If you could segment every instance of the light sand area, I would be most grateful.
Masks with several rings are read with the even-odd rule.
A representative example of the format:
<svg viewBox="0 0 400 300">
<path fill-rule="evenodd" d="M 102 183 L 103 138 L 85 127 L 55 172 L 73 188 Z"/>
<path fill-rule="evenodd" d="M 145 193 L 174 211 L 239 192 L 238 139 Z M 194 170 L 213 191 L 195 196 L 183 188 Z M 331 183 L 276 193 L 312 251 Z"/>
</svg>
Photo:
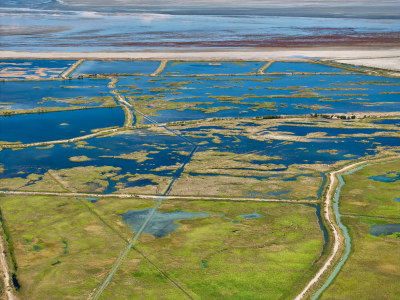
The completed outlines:
<svg viewBox="0 0 400 300">
<path fill-rule="evenodd" d="M 377 58 L 371 58 L 349 59 L 342 59 L 336 60 L 341 63 L 351 64 L 359 66 L 363 66 L 377 68 L 393 70 L 400 71 L 400 50 L 399 52 L 399 56 L 395 57 Z"/>
<path fill-rule="evenodd" d="M 292 48 L 252 48 L 237 50 L 238 49 L 196 50 L 163 51 L 131 52 L 39 52 L 17 51 L 0 51 L 0 58 L 6 59 L 7 58 L 56 59 L 118 59 L 183 60 L 247 60 L 251 61 L 286 60 L 307 60 L 311 59 L 334 60 L 363 65 L 369 65 L 380 68 L 385 68 L 393 70 L 400 70 L 400 47 L 374 47 L 326 47 Z"/>
</svg>

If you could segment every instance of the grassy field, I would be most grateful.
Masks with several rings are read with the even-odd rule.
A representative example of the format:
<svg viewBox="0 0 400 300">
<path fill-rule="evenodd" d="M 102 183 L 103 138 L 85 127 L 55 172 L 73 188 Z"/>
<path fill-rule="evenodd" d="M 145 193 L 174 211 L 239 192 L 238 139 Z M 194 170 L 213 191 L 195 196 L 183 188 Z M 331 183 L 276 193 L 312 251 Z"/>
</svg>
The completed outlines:
<svg viewBox="0 0 400 300">
<path fill-rule="evenodd" d="M 178 282 L 193 298 L 212 299 L 219 299 L 223 297 L 234 299 L 265 299 L 267 294 L 270 299 L 289 298 L 311 277 L 317 266 L 316 262 L 320 256 L 323 243 L 323 236 L 318 224 L 314 208 L 300 205 L 282 204 L 200 201 L 163 201 L 160 207 L 161 212 L 185 211 L 194 212 L 208 212 L 211 216 L 186 220 L 175 221 L 179 226 L 176 231 L 160 238 L 144 233 L 135 247 L 153 262 L 173 280 Z M 149 277 L 146 265 L 140 266 L 132 254 L 131 258 L 127 260 L 104 295 L 124 295 L 121 286 L 128 286 L 134 293 L 135 287 L 127 283 L 136 281 L 138 276 Z M 245 219 L 239 216 L 255 213 L 262 214 L 262 218 Z M 159 291 L 145 291 L 148 298 L 157 298 Z M 164 285 L 165 278 L 159 274 L 155 279 Z M 167 289 L 165 298 L 172 298 L 176 295 Z M 143 267 L 144 274 L 133 272 Z"/>
<path fill-rule="evenodd" d="M 210 216 L 186 220 L 176 220 L 177 230 L 159 239 L 145 232 L 125 260 L 100 299 L 110 299 L 132 297 L 142 299 L 175 299 L 186 297 L 182 289 L 196 298 L 216 298 L 226 297 L 237 299 L 249 298 L 262 299 L 267 295 L 273 298 L 290 298 L 317 269 L 323 243 L 323 236 L 318 224 L 315 208 L 302 205 L 285 204 L 200 201 L 164 201 L 159 208 L 161 212 L 185 211 L 192 212 L 209 212 Z M 93 201 L 71 197 L 7 196 L 0 198 L 4 224 L 9 230 L 17 266 L 17 276 L 22 288 L 18 293 L 21 298 L 38 299 L 52 299 L 57 298 L 84 299 L 102 282 L 134 233 L 122 220 L 121 215 L 129 210 L 151 209 L 155 202 L 151 200 L 101 198 Z M 260 218 L 245 219 L 239 216 L 255 213 L 262 214 Z"/>
<path fill-rule="evenodd" d="M 400 238 L 395 235 L 387 236 L 382 235 L 378 237 L 374 236 L 369 233 L 371 224 L 394 223 L 399 223 L 400 219 L 378 219 L 370 218 L 342 217 L 342 221 L 349 229 L 352 240 L 352 251 L 348 260 L 337 277 L 331 285 L 322 295 L 320 299 L 398 299 L 400 292 L 400 269 L 399 260 Z"/>
<path fill-rule="evenodd" d="M 400 245 L 400 234 L 395 232 L 394 234 L 374 236 L 370 232 L 373 225 L 400 224 L 400 203 L 393 200 L 400 194 L 400 189 L 398 181 L 388 182 L 380 182 L 367 178 L 372 176 L 385 175 L 394 177 L 394 172 L 398 172 L 400 165 L 400 159 L 388 162 L 368 165 L 364 168 L 350 175 L 344 177 L 346 182 L 341 192 L 340 211 L 344 215 L 341 220 L 349 229 L 352 241 L 352 251 L 348 260 L 339 274 L 332 284 L 322 295 L 321 299 L 397 299 L 400 292 L 400 266 L 398 262 Z"/>
<path fill-rule="evenodd" d="M 101 281 L 103 276 L 111 267 L 120 251 L 127 244 L 124 240 L 87 209 L 83 203 L 75 198 L 32 196 L 28 197 L 20 196 L 0 197 L 0 203 L 4 223 L 10 234 L 17 266 L 17 277 L 21 287 L 17 295 L 22 299 L 86 299 L 89 294 Z"/>
<path fill-rule="evenodd" d="M 340 212 L 343 214 L 368 216 L 377 217 L 400 218 L 400 202 L 394 201 L 395 198 L 400 198 L 400 188 L 399 181 L 387 182 L 382 182 L 371 179 L 369 177 L 384 175 L 395 180 L 395 175 L 400 169 L 400 159 L 384 163 L 372 164 L 367 166 L 351 175 L 344 177 L 346 182 L 342 191 L 340 203 Z"/>
</svg>

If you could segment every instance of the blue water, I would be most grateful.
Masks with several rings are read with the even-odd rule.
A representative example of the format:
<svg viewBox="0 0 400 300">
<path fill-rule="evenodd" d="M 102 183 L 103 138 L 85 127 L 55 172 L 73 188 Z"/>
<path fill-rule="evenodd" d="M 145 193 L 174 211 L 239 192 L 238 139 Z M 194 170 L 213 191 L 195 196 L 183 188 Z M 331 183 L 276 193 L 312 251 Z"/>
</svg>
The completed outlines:
<svg viewBox="0 0 400 300">
<path fill-rule="evenodd" d="M 71 74 L 74 76 L 85 74 L 114 74 L 118 73 L 123 74 L 140 74 L 149 75 L 156 71 L 159 65 L 160 65 L 160 61 L 90 61 L 86 60 Z"/>
<path fill-rule="evenodd" d="M 203 268 L 207 268 L 207 266 L 206 261 L 202 260 L 201 263 Z"/>
<path fill-rule="evenodd" d="M 66 60 L 36 60 L 14 59 L 0 59 L 0 72 L 4 73 L 1 78 L 8 79 L 28 79 L 29 76 L 35 76 L 37 79 L 56 78 L 58 77 L 72 65 L 76 61 Z M 45 75 L 41 74 L 41 68 L 46 68 Z M 22 72 L 22 74 L 11 76 L 13 72 Z M 4 74 L 10 73 L 7 75 Z"/>
<path fill-rule="evenodd" d="M 244 219 L 260 218 L 264 217 L 264 216 L 256 212 L 253 213 L 244 215 L 240 215 L 238 216 Z"/>
<path fill-rule="evenodd" d="M 303 62 L 274 62 L 264 73 L 273 73 L 277 72 L 281 73 L 304 72 L 317 73 L 315 72 L 328 73 L 334 73 L 351 72 L 344 69 L 318 64 Z"/>
<path fill-rule="evenodd" d="M 393 94 L 380 94 L 387 91 L 400 91 L 399 79 L 371 76 L 347 74 L 349 75 L 297 75 L 293 76 L 279 75 L 251 76 L 185 77 L 157 77 L 157 79 L 149 79 L 145 77 L 130 77 L 122 78 L 118 84 L 123 86 L 119 89 L 125 95 L 132 98 L 132 103 L 144 96 L 152 96 L 151 100 L 146 100 L 152 107 L 170 102 L 176 104 L 179 109 L 160 109 L 152 118 L 160 123 L 216 117 L 250 117 L 270 115 L 300 115 L 314 113 L 323 114 L 348 113 L 354 111 L 361 112 L 378 111 L 385 112 L 398 111 L 399 98 Z M 222 107 L 225 109 L 215 112 L 204 112 L 204 108 Z M 310 92 L 319 93 L 316 97 L 307 96 L 309 89 L 324 89 Z M 272 107 L 262 107 L 265 102 L 273 103 Z M 354 90 L 325 90 L 332 88 L 342 88 Z M 293 95 L 303 95 L 303 98 L 289 98 Z M 153 97 L 157 97 L 157 104 L 153 102 Z M 126 85 L 133 85 L 136 87 L 130 88 Z M 185 108 L 189 102 L 192 106 Z M 356 90 L 360 87 L 364 90 Z"/>
<path fill-rule="evenodd" d="M 372 225 L 370 229 L 370 234 L 375 236 L 379 236 L 384 235 L 384 236 L 391 235 L 394 233 L 400 233 L 400 223 L 396 224 L 392 224 L 376 225 Z"/>
<path fill-rule="evenodd" d="M 251 72 L 256 73 L 266 62 L 173 62 L 169 61 L 166 68 L 162 73 L 162 75 L 188 75 L 211 74 L 242 74 Z"/>
<path fill-rule="evenodd" d="M 311 207 L 316 209 L 316 214 L 318 221 L 318 223 L 320 228 L 323 233 L 324 238 L 324 242 L 323 249 L 322 249 L 320 257 L 322 257 L 325 252 L 329 237 L 327 230 L 323 223 L 321 213 L 321 205 L 319 204 L 315 205 L 305 204 L 305 206 Z"/>
<path fill-rule="evenodd" d="M 129 173 L 138 175 L 132 183 L 126 178 L 118 180 L 124 187 L 154 184 L 145 178 L 141 178 L 139 174 L 152 174 L 174 178 L 182 172 L 182 167 L 177 171 L 156 169 L 162 166 L 172 166 L 178 163 L 186 163 L 189 156 L 178 152 L 183 151 L 190 153 L 194 146 L 183 139 L 168 135 L 154 133 L 147 130 L 136 130 L 126 133 L 111 137 L 97 138 L 86 140 L 88 144 L 83 148 L 76 148 L 73 143 L 68 147 L 57 145 L 50 149 L 43 149 L 29 148 L 17 151 L 6 149 L 0 151 L 0 161 L 4 162 L 4 172 L 0 174 L 0 178 L 19 177 L 25 177 L 30 173 L 44 174 L 49 169 L 55 170 L 83 166 L 112 166 L 120 168 L 119 175 Z M 254 164 L 276 164 L 275 175 L 281 176 L 278 171 L 283 171 L 293 164 L 310 164 L 315 163 L 332 164 L 339 160 L 346 160 L 361 157 L 367 154 L 374 154 L 378 145 L 372 143 L 377 142 L 384 146 L 399 146 L 398 138 L 390 137 L 375 137 L 368 139 L 368 143 L 363 143 L 364 138 L 353 137 L 345 138 L 320 139 L 316 141 L 287 143 L 274 139 L 270 143 L 249 139 L 241 129 L 236 131 L 235 135 L 213 134 L 212 138 L 204 136 L 204 128 L 200 127 L 180 130 L 183 136 L 188 138 L 196 143 L 207 143 L 201 145 L 197 151 L 213 150 L 243 154 L 255 151 L 260 155 L 274 156 L 279 155 L 281 159 L 253 161 Z M 135 160 L 118 159 L 106 156 L 116 156 L 139 151 L 148 151 L 148 159 L 140 163 Z M 89 157 L 91 161 L 79 162 L 70 162 L 69 157 L 83 155 Z M 104 190 L 108 193 L 115 192 L 116 181 L 110 180 L 108 187 Z M 338 154 L 320 153 L 319 150 L 331 150 L 336 149 Z M 260 182 L 267 181 L 269 175 L 257 177 Z M 267 194 L 261 197 L 284 197 L 284 194 L 277 195 Z M 214 137 L 220 138 L 220 143 L 213 142 Z M 350 154 L 356 157 L 346 157 Z M 287 191 L 278 191 L 279 194 Z M 346 128 L 341 131 L 346 133 Z M 25 174 L 17 174 L 22 171 Z M 254 197 L 260 197 L 256 193 Z"/>
<path fill-rule="evenodd" d="M 300 174 L 296 175 L 292 177 L 283 179 L 283 181 L 295 181 L 298 179 L 296 178 L 303 177 L 312 177 L 312 175 L 310 174 Z"/>
<path fill-rule="evenodd" d="M 322 221 L 321 210 L 321 205 L 319 204 L 315 206 L 316 208 L 316 214 L 318 219 L 318 223 L 323 233 L 324 239 L 324 243 L 323 248 L 321 254 L 321 256 L 325 253 L 326 247 L 328 243 L 329 236 L 327 230 Z"/>
<path fill-rule="evenodd" d="M 49 149 L 39 149 L 32 147 L 16 151 L 9 149 L 0 150 L 0 160 L 4 165 L 4 172 L 0 174 L 0 178 L 19 177 L 26 178 L 30 173 L 43 174 L 49 169 L 56 170 L 76 167 L 95 166 L 99 167 L 104 166 L 113 166 L 120 169 L 114 172 L 116 176 L 129 173 L 133 175 L 137 175 L 136 179 L 141 180 L 140 174 L 153 174 L 161 176 L 165 176 L 172 179 L 174 175 L 177 171 L 165 169 L 166 170 L 158 170 L 157 167 L 164 167 L 173 166 L 176 164 L 186 163 L 188 157 L 180 151 L 190 152 L 193 146 L 179 138 L 165 134 L 159 134 L 144 130 L 137 130 L 126 133 L 110 137 L 96 138 L 86 140 L 87 144 L 85 147 L 75 147 L 75 144 L 60 145 L 58 144 Z M 148 151 L 148 159 L 143 162 L 138 162 L 135 160 L 120 159 L 107 156 L 116 156 L 141 151 Z M 81 162 L 73 162 L 68 159 L 73 156 L 82 156 L 83 154 L 92 160 Z M 135 186 L 135 181 L 131 182 L 127 177 L 118 180 L 119 183 L 126 187 Z M 107 189 L 110 193 L 115 191 L 112 186 L 116 184 L 116 181 L 109 180 Z M 137 184 L 142 185 L 147 183 L 152 184 L 147 181 L 138 181 Z"/>
<path fill-rule="evenodd" d="M 39 114 L 30 114 L 16 115 L 4 117 L 0 116 L 0 141 L 31 143 L 63 139 L 67 139 L 91 133 L 92 129 L 116 126 L 122 126 L 124 122 L 124 114 L 121 108 L 118 107 L 114 108 L 101 108 L 66 111 L 54 112 Z"/>
<path fill-rule="evenodd" d="M 180 211 L 168 212 L 164 212 L 156 211 L 144 230 L 144 232 L 152 235 L 157 238 L 161 238 L 165 236 L 179 228 L 178 220 L 186 220 L 198 218 L 202 218 L 210 216 L 210 213 L 204 212 L 199 213 L 193 212 Z M 132 231 L 137 232 L 141 226 L 148 215 L 151 209 L 146 209 L 142 210 L 130 210 L 122 215 L 122 221 L 130 227 Z"/>
<path fill-rule="evenodd" d="M 308 134 L 316 132 L 322 132 L 326 133 L 326 137 L 338 136 L 344 134 L 348 135 L 349 134 L 371 134 L 383 131 L 386 132 L 395 130 L 386 130 L 371 128 L 333 128 L 314 126 L 313 127 L 309 126 L 288 126 L 284 125 L 282 126 L 278 126 L 274 127 L 276 131 L 290 132 L 298 136 L 305 136 Z"/>
<path fill-rule="evenodd" d="M 400 119 L 386 119 L 384 120 L 374 121 L 370 123 L 377 124 L 382 124 L 393 125 L 400 126 Z"/>
<path fill-rule="evenodd" d="M 69 254 L 69 251 L 67 250 L 68 248 L 68 243 L 65 241 L 62 242 L 64 246 L 64 254 Z"/>
<path fill-rule="evenodd" d="M 389 172 L 389 173 L 383 175 L 371 176 L 367 178 L 374 180 L 375 181 L 390 183 L 391 182 L 395 182 L 399 180 L 400 180 L 400 173 L 393 172 Z"/>
<path fill-rule="evenodd" d="M 400 202 L 400 198 L 394 198 L 393 200 L 397 202 Z"/>
<path fill-rule="evenodd" d="M 100 97 L 110 95 L 107 85 L 110 81 L 107 79 L 96 79 L 84 78 L 86 79 L 63 80 L 33 81 L 20 81 L 0 82 L 0 102 L 13 103 L 5 108 L 14 109 L 29 109 L 39 107 L 61 107 L 76 106 L 76 104 L 71 104 L 70 101 L 78 98 L 83 99 L 89 99 L 93 97 Z M 79 106 L 98 106 L 103 102 L 99 103 L 79 104 Z M 43 98 L 47 98 L 49 97 L 58 99 L 55 101 L 48 100 L 43 102 Z"/>
</svg>

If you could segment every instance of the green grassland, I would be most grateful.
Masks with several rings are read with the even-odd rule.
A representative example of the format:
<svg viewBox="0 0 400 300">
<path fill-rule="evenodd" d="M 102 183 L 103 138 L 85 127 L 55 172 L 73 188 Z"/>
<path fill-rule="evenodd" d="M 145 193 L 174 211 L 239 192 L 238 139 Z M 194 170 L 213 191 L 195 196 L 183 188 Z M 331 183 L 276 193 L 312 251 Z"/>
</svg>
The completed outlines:
<svg viewBox="0 0 400 300">
<path fill-rule="evenodd" d="M 367 165 L 366 167 L 350 175 L 344 177 L 346 183 L 343 188 L 342 191 L 340 203 L 340 212 L 343 214 L 379 217 L 400 218 L 400 203 L 393 200 L 395 198 L 400 198 L 400 188 L 399 181 L 389 182 L 381 182 L 370 179 L 368 177 L 380 175 L 385 175 L 390 172 L 400 172 L 400 159 L 381 163 Z"/>
<path fill-rule="evenodd" d="M 58 299 L 62 298 L 75 299 L 86 299 L 89 294 L 101 281 L 103 276 L 111 267 L 120 251 L 127 243 L 92 213 L 88 209 L 83 203 L 75 198 L 34 196 L 7 196 L 0 199 L 3 221 L 9 233 L 17 266 L 16 274 L 21 287 L 17 296 L 26 299 Z"/>
<path fill-rule="evenodd" d="M 315 261 L 320 257 L 323 241 L 322 233 L 319 228 L 314 208 L 304 206 L 288 204 L 198 201 L 164 201 L 159 210 L 165 212 L 180 210 L 195 212 L 211 212 L 209 217 L 178 221 L 181 226 L 174 232 L 157 239 L 148 234 L 143 234 L 136 247 L 157 264 L 172 278 L 176 280 L 196 298 L 207 299 L 219 299 L 223 297 L 233 299 L 264 299 L 268 295 L 269 299 L 288 298 L 294 295 L 311 276 L 316 269 Z M 255 213 L 262 214 L 263 218 L 243 219 L 238 215 Z"/>
<path fill-rule="evenodd" d="M 395 224 L 400 223 L 400 203 L 393 200 L 400 194 L 399 182 L 380 182 L 367 178 L 371 176 L 384 175 L 390 172 L 398 172 L 400 165 L 400 160 L 392 160 L 368 165 L 366 167 L 350 175 L 344 176 L 346 183 L 343 187 L 340 200 L 340 211 L 343 215 L 342 222 L 349 228 L 352 244 L 352 251 L 345 265 L 332 284 L 322 295 L 321 299 L 397 299 L 400 292 L 400 266 L 398 260 L 400 252 L 400 234 L 374 236 L 369 233 L 372 225 Z"/>
<path fill-rule="evenodd" d="M 183 211 L 198 212 L 208 212 L 211 216 L 186 220 L 175 221 L 179 226 L 177 230 L 161 238 L 156 238 L 149 234 L 144 233 L 124 261 L 114 278 L 104 292 L 102 299 L 123 298 L 129 295 L 150 299 L 160 298 L 160 288 L 166 288 L 165 294 L 161 298 L 171 299 L 176 297 L 183 298 L 183 293 L 179 288 L 171 289 L 172 282 L 177 282 L 179 286 L 195 298 L 208 299 L 217 299 L 224 297 L 235 299 L 253 298 L 264 299 L 267 294 L 271 299 L 289 298 L 297 292 L 318 268 L 323 242 L 323 236 L 318 224 L 315 208 L 294 204 L 283 204 L 218 201 L 177 201 L 167 200 L 160 203 L 159 212 Z M 88 204 L 105 222 L 115 227 L 123 237 L 131 238 L 135 235 L 122 221 L 120 214 L 132 210 L 149 208 L 154 205 L 154 201 L 129 199 L 114 201 L 102 198 L 95 203 Z M 136 250 L 140 251 L 147 259 L 161 270 L 157 275 L 145 261 L 138 259 Z M 255 213 L 262 214 L 263 218 L 243 219 L 239 215 Z M 145 281 L 145 289 L 139 285 L 140 280 Z"/>
<path fill-rule="evenodd" d="M 211 216 L 187 220 L 176 221 L 178 229 L 164 237 L 157 239 L 145 232 L 126 258 L 100 299 L 117 299 L 129 297 L 152 299 L 164 298 L 168 299 L 185 298 L 181 288 L 194 297 L 215 299 L 225 297 L 236 299 L 251 298 L 262 299 L 268 294 L 273 298 L 290 298 L 311 277 L 318 267 L 323 243 L 323 236 L 318 224 L 314 208 L 302 205 L 261 203 L 198 201 L 163 201 L 159 210 L 165 212 L 181 210 L 195 212 L 209 212 Z M 21 298 L 38 299 L 52 299 L 56 298 L 85 299 L 102 282 L 129 241 L 135 234 L 122 220 L 121 215 L 129 210 L 147 209 L 155 205 L 153 200 L 100 198 L 94 203 L 72 197 L 16 196 L 0 197 L 4 225 L 8 229 L 17 267 L 17 276 L 21 286 L 18 294 Z M 238 215 L 260 213 L 263 218 L 243 219 Z"/>
<path fill-rule="evenodd" d="M 342 221 L 349 229 L 352 241 L 352 251 L 346 263 L 343 267 L 341 271 L 331 285 L 322 295 L 320 299 L 398 299 L 400 292 L 400 267 L 399 263 L 400 245 L 400 238 L 394 235 L 388 236 L 382 235 L 378 237 L 369 234 L 370 228 L 370 224 L 395 223 L 399 223 L 400 219 L 386 219 L 386 220 L 370 218 L 342 217 Z"/>
</svg>

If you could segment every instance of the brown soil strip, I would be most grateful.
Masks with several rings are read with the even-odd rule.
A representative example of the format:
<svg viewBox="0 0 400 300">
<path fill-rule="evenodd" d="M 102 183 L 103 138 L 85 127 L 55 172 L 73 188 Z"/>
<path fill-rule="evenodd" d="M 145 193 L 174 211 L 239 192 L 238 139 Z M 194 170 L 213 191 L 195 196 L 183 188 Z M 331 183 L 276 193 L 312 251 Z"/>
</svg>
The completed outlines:
<svg viewBox="0 0 400 300">
<path fill-rule="evenodd" d="M 60 76 L 60 77 L 66 79 L 64 78 L 68 78 L 71 73 L 76 70 L 78 66 L 84 62 L 84 59 L 80 59 L 76 62 L 68 69 L 63 73 Z"/>
<path fill-rule="evenodd" d="M 156 76 L 162 73 L 165 69 L 167 65 L 168 61 L 169 60 L 162 60 L 159 66 L 155 72 L 150 75 L 152 76 Z"/>
<path fill-rule="evenodd" d="M 257 71 L 258 76 L 259 75 L 263 75 L 266 69 L 270 67 L 273 63 L 275 61 L 270 61 L 266 63 Z"/>
</svg>

